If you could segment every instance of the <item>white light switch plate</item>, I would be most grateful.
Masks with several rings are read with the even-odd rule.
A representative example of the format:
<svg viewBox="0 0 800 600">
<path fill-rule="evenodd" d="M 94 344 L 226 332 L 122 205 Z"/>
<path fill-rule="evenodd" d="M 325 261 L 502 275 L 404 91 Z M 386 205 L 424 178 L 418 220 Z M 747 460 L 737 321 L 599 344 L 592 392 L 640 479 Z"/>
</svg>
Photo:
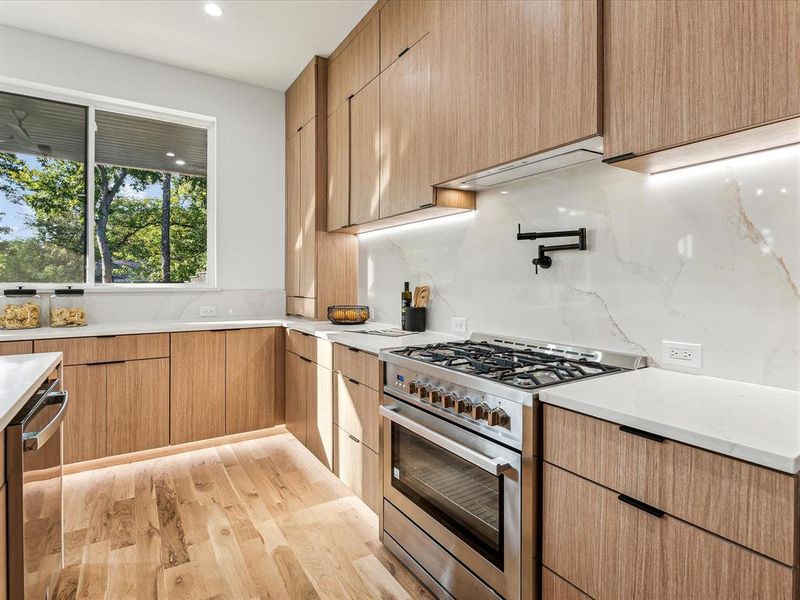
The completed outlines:
<svg viewBox="0 0 800 600">
<path fill-rule="evenodd" d="M 216 306 L 200 306 L 200 317 L 211 317 L 216 316 Z"/>
<path fill-rule="evenodd" d="M 452 317 L 451 320 L 451 330 L 456 333 L 466 333 L 467 330 L 466 325 L 466 318 Z"/>
<path fill-rule="evenodd" d="M 678 365 L 686 367 L 701 368 L 702 362 L 702 345 L 700 344 L 669 341 L 664 340 L 662 343 L 662 363 L 670 365 Z"/>
</svg>

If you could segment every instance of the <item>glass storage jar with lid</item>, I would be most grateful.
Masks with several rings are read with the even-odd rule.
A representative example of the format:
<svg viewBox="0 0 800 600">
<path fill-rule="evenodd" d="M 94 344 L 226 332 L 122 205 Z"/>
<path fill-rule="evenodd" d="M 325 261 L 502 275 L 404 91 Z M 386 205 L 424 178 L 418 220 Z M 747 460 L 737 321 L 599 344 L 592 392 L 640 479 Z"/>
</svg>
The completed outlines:
<svg viewBox="0 0 800 600">
<path fill-rule="evenodd" d="M 21 329 L 38 328 L 41 324 L 41 298 L 35 289 L 26 289 L 21 287 L 4 290 L 2 321 L 2 326 L 6 329 Z"/>
<path fill-rule="evenodd" d="M 54 290 L 54 293 L 50 300 L 50 327 L 71 327 L 86 326 L 88 322 L 83 289 L 75 289 L 70 286 L 66 288 Z"/>
</svg>

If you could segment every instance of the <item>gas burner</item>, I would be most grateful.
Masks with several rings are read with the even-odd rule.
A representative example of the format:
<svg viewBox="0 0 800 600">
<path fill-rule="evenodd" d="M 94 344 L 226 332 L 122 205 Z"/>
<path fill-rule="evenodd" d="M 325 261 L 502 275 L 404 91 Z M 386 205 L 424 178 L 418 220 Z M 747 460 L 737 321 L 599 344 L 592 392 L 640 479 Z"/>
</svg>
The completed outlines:
<svg viewBox="0 0 800 600">
<path fill-rule="evenodd" d="M 396 354 L 456 371 L 492 380 L 525 390 L 531 390 L 588 377 L 621 371 L 625 369 L 591 360 L 587 354 L 558 348 L 516 346 L 469 340 L 464 342 L 451 342 L 406 348 L 392 351 Z"/>
</svg>

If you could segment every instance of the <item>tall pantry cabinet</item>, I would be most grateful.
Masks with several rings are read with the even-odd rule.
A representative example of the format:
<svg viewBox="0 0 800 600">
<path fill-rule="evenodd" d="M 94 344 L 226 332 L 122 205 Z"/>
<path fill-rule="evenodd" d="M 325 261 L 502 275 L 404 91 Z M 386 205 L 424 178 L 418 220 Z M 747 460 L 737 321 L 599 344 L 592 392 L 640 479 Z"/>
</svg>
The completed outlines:
<svg viewBox="0 0 800 600">
<path fill-rule="evenodd" d="M 327 232 L 327 144 L 326 85 L 327 65 L 325 59 L 315 56 L 286 92 L 286 307 L 288 314 L 318 319 L 325 319 L 328 306 L 335 304 L 354 304 L 357 300 L 357 240 L 354 236 Z"/>
</svg>

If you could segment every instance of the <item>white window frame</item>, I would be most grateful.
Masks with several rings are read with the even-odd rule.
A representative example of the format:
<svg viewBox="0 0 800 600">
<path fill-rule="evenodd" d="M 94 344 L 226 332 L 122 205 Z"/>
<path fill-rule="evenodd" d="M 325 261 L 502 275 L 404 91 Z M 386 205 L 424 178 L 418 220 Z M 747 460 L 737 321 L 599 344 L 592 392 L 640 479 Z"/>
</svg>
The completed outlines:
<svg viewBox="0 0 800 600">
<path fill-rule="evenodd" d="M 86 223 L 85 234 L 86 248 L 85 281 L 64 283 L 4 282 L 1 285 L 21 285 L 35 288 L 44 293 L 70 285 L 80 286 L 88 292 L 126 292 L 183 291 L 218 291 L 219 277 L 217 255 L 216 143 L 216 117 L 129 101 L 12 78 L 2 77 L 0 81 L 0 91 L 73 104 L 87 108 L 87 139 Z M 97 110 L 106 111 L 207 129 L 207 271 L 205 284 L 179 283 L 95 283 L 94 278 L 94 195 L 95 135 L 96 131 L 95 114 Z"/>
</svg>

